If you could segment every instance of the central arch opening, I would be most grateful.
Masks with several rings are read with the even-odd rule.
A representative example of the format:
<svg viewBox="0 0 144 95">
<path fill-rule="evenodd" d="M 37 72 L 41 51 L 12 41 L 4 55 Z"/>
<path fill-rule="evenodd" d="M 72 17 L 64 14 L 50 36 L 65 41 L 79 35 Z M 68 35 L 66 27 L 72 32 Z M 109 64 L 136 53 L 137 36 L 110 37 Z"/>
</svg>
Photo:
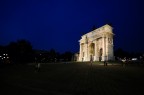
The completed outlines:
<svg viewBox="0 0 144 95">
<path fill-rule="evenodd" d="M 103 50 L 104 49 L 100 48 L 99 53 L 99 61 L 103 60 L 102 59 Z"/>
<path fill-rule="evenodd" d="M 95 44 L 93 43 L 92 42 L 89 46 L 90 59 L 91 60 L 93 60 L 93 56 L 95 56 Z"/>
<path fill-rule="evenodd" d="M 89 51 L 90 55 L 93 55 L 94 57 L 95 53 L 95 44 L 93 43 L 92 42 L 89 46 Z"/>
</svg>

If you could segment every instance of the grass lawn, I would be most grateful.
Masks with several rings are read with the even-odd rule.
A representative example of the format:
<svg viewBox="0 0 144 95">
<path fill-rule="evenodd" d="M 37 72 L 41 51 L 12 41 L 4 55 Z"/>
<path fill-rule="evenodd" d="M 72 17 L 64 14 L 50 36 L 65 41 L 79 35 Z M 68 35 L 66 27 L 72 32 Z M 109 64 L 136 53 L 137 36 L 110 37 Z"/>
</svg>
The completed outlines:
<svg viewBox="0 0 144 95">
<path fill-rule="evenodd" d="M 40 72 L 35 72 L 35 67 L 33 64 L 27 65 L 17 65 L 1 68 L 0 69 L 0 80 L 1 78 L 0 85 L 0 91 L 1 95 L 11 94 L 16 95 L 27 95 L 25 94 L 32 95 L 120 95 L 124 94 L 128 95 L 132 94 L 139 95 L 144 95 L 144 66 L 130 65 L 123 67 L 119 65 L 108 64 L 108 66 L 98 65 L 103 63 L 99 63 L 95 62 L 91 66 L 90 63 L 76 63 L 72 62 L 74 63 L 63 64 L 65 63 L 42 64 L 41 63 L 41 67 Z"/>
</svg>

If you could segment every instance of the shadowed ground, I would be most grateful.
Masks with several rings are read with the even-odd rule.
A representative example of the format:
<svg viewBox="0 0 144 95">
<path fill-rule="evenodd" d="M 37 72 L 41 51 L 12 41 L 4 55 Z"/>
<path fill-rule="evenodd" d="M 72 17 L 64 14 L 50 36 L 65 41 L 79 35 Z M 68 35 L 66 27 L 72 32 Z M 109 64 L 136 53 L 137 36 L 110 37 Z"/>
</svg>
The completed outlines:
<svg viewBox="0 0 144 95">
<path fill-rule="evenodd" d="M 144 93 L 144 66 L 130 65 L 123 67 L 121 65 L 117 64 L 118 65 L 112 64 L 108 64 L 108 66 L 103 66 L 103 63 L 99 63 L 97 62 L 90 65 L 90 63 L 69 63 L 67 64 L 63 63 L 41 64 L 41 67 L 40 72 L 35 72 L 35 69 L 33 64 L 25 65 L 16 65 L 3 68 L 0 68 L 0 76 L 1 80 L 0 85 L 1 89 L 0 93 L 4 93 L 2 95 L 6 94 L 23 95 L 29 94 L 30 95 L 83 95 L 120 95 L 125 94 L 130 95 L 128 94 L 143 95 Z"/>
</svg>

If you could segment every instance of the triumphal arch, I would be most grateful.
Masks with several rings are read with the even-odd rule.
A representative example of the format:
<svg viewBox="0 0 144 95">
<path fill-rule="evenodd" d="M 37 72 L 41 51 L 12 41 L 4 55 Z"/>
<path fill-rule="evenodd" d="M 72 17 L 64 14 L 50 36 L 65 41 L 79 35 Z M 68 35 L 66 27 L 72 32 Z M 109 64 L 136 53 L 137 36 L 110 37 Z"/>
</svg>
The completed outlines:
<svg viewBox="0 0 144 95">
<path fill-rule="evenodd" d="M 89 60 L 98 61 L 103 61 L 114 60 L 113 47 L 113 37 L 114 35 L 112 30 L 114 29 L 109 25 L 107 24 L 103 26 L 92 31 L 88 33 L 83 35 L 79 41 L 80 45 L 80 48 L 78 61 L 91 61 Z"/>
</svg>

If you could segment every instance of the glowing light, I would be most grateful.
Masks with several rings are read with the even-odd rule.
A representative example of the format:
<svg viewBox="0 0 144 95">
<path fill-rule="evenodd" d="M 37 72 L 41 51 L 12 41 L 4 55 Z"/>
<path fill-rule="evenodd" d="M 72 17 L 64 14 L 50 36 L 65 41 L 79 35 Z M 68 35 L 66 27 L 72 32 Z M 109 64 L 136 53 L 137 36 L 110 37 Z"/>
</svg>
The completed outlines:
<svg viewBox="0 0 144 95">
<path fill-rule="evenodd" d="M 137 60 L 137 58 L 132 58 L 133 61 Z"/>
</svg>

